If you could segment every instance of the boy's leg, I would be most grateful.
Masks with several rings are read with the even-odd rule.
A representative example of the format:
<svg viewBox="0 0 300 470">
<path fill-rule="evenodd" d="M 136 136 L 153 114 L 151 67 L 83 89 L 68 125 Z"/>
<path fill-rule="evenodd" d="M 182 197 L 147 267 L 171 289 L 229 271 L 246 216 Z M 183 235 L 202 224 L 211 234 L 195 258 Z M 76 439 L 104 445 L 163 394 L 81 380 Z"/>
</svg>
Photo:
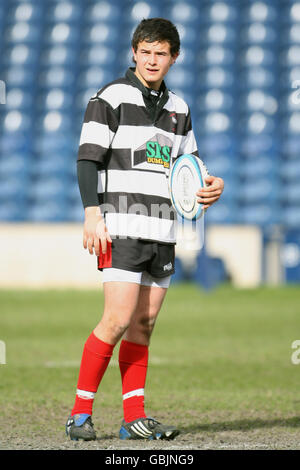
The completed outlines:
<svg viewBox="0 0 300 470">
<path fill-rule="evenodd" d="M 160 287 L 154 282 L 150 282 L 150 285 L 142 285 L 140 291 L 137 307 L 133 315 L 129 326 L 124 335 L 120 346 L 119 355 L 119 362 L 122 381 L 124 419 L 120 432 L 120 439 L 172 439 L 180 433 L 177 428 L 173 426 L 164 425 L 146 415 L 144 409 L 144 390 L 146 379 L 148 363 L 148 349 L 152 332 L 159 312 L 165 297 L 170 278 L 163 281 L 158 280 L 160 285 L 165 285 L 165 287 Z"/>
<path fill-rule="evenodd" d="M 119 363 L 122 381 L 122 391 L 123 401 L 124 419 L 127 423 L 141 417 L 146 417 L 144 409 L 144 390 L 146 379 L 148 364 L 148 348 L 152 331 L 166 293 L 168 289 L 156 287 L 141 286 L 138 303 L 129 326 L 124 335 L 119 350 Z"/>
<path fill-rule="evenodd" d="M 79 374 L 75 402 L 71 416 L 77 415 L 79 420 L 78 426 L 81 426 L 92 413 L 92 408 L 95 394 L 97 390 L 108 365 L 113 352 L 114 347 L 125 331 L 129 324 L 138 302 L 140 285 L 138 283 L 116 282 L 108 282 L 104 284 L 104 296 L 105 298 L 104 311 L 102 318 L 87 340 L 84 347 Z"/>
</svg>

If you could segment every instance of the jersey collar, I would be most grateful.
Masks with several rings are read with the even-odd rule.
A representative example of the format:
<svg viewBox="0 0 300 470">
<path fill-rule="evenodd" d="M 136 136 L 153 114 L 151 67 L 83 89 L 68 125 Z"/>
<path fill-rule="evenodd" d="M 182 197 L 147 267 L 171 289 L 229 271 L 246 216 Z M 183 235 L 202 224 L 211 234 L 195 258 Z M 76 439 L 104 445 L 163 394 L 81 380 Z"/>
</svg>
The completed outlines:
<svg viewBox="0 0 300 470">
<path fill-rule="evenodd" d="M 129 67 L 126 73 L 126 78 L 135 86 L 139 89 L 146 98 L 150 98 L 152 96 L 159 96 L 160 99 L 165 93 L 168 97 L 168 91 L 166 87 L 165 82 L 163 81 L 158 91 L 152 89 L 144 86 L 143 84 L 135 74 L 135 68 L 133 67 Z"/>
</svg>

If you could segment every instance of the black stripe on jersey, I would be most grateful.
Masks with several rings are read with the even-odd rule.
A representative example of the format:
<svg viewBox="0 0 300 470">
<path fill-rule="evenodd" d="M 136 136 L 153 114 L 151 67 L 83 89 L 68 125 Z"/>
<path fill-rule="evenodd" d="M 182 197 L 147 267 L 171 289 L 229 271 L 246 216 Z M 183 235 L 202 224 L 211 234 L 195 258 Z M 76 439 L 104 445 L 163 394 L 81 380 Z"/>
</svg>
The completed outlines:
<svg viewBox="0 0 300 470">
<path fill-rule="evenodd" d="M 105 164 L 106 158 L 107 155 L 109 150 L 106 148 L 96 144 L 85 143 L 85 144 L 80 145 L 78 152 L 78 155 L 77 160 L 87 160 L 96 161 L 94 162 Z"/>
<path fill-rule="evenodd" d="M 171 204 L 170 199 L 154 195 L 148 195 L 137 193 L 136 194 L 120 192 L 98 193 L 99 203 L 102 205 L 105 197 L 105 204 L 109 204 L 105 208 L 107 213 L 135 214 L 156 217 L 161 219 L 176 220 L 176 212 Z M 114 210 L 110 210 L 109 205 L 116 209 Z"/>
<path fill-rule="evenodd" d="M 190 120 L 188 125 L 186 114 L 171 112 L 166 109 L 163 109 L 159 117 L 155 123 L 152 122 L 150 115 L 145 107 L 139 106 L 135 104 L 127 103 L 123 103 L 113 111 L 119 116 L 119 125 L 132 126 L 143 126 L 147 127 L 151 124 L 160 129 L 173 134 L 185 136 L 192 128 Z"/>
<path fill-rule="evenodd" d="M 111 131 L 115 133 L 118 127 L 118 118 L 113 109 L 111 105 L 101 98 L 97 97 L 97 98 L 91 100 L 88 104 L 84 117 L 84 123 L 87 123 L 91 121 L 94 121 L 100 124 L 107 125 Z"/>
</svg>

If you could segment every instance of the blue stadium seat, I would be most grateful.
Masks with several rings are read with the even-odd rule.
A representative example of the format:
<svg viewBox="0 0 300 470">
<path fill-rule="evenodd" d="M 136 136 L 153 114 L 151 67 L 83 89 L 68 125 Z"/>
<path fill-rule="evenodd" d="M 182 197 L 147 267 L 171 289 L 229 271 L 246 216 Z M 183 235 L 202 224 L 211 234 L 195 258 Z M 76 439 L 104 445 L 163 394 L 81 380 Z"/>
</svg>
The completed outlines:
<svg viewBox="0 0 300 470">
<path fill-rule="evenodd" d="M 54 134 L 50 132 L 38 132 L 36 136 L 35 135 L 33 150 L 38 155 L 50 155 L 56 153 L 62 156 L 66 155 L 70 155 L 70 153 L 77 154 L 79 141 L 79 135 L 67 134 L 63 132 Z"/>
<path fill-rule="evenodd" d="M 91 46 L 94 44 L 115 44 L 119 37 L 119 27 L 110 25 L 104 22 L 102 23 L 96 23 L 90 26 L 87 26 L 83 32 L 83 38 L 82 43 L 87 44 Z"/>
<path fill-rule="evenodd" d="M 18 87 L 27 88 L 29 92 L 33 92 L 35 89 L 35 82 L 36 74 L 35 69 L 30 67 L 30 65 L 9 65 L 3 68 L 1 76 L 5 83 L 9 83 L 10 88 Z"/>
<path fill-rule="evenodd" d="M 63 22 L 46 27 L 43 36 L 44 43 L 48 45 L 65 44 L 77 48 L 80 35 L 80 28 L 74 25 Z"/>
<path fill-rule="evenodd" d="M 300 42 L 300 25 L 299 23 L 295 23 L 284 27 L 281 34 L 281 46 L 285 46 L 295 44 L 299 44 Z"/>
<path fill-rule="evenodd" d="M 72 131 L 72 117 L 69 112 L 65 111 L 61 112 L 56 110 L 49 110 L 41 113 L 37 115 L 35 126 L 35 131 L 39 133 L 47 133 L 53 137 L 51 138 L 56 138 L 57 135 L 63 135 L 67 136 L 67 133 Z"/>
<path fill-rule="evenodd" d="M 208 67 L 202 70 L 197 73 L 198 79 L 197 87 L 199 91 L 214 88 L 227 89 L 231 89 L 233 92 L 235 81 L 234 71 L 231 67 L 227 67 L 211 66 L 213 67 Z"/>
<path fill-rule="evenodd" d="M 284 2 L 283 3 L 282 1 L 283 5 L 281 5 L 281 19 L 284 23 L 291 24 L 296 23 L 300 21 L 300 12 L 299 1 L 297 0 L 288 0 Z"/>
<path fill-rule="evenodd" d="M 28 220 L 35 222 L 65 222 L 68 218 L 68 213 L 69 209 L 68 204 L 64 204 L 60 201 L 56 202 L 57 201 L 42 200 L 44 201 L 37 201 L 36 203 L 32 203 L 29 208 L 26 215 Z"/>
<path fill-rule="evenodd" d="M 246 157 L 257 158 L 257 155 L 264 154 L 272 156 L 272 157 L 278 153 L 278 143 L 273 134 L 267 134 L 261 133 L 263 134 L 251 135 L 245 135 L 241 136 L 240 144 L 239 145 L 239 149 L 240 153 Z"/>
<path fill-rule="evenodd" d="M 17 202 L 22 202 L 26 196 L 28 192 L 29 184 L 29 180 L 24 177 L 27 176 L 23 173 L 19 174 L 15 174 L 7 175 L 5 179 L 1 178 L 0 185 L 0 204 L 5 203 L 12 201 Z"/>
<path fill-rule="evenodd" d="M 125 5 L 124 14 L 124 18 L 125 22 L 130 23 L 137 25 L 141 20 L 149 18 L 157 17 L 161 16 L 161 5 L 157 2 L 136 1 L 134 2 L 130 2 Z"/>
<path fill-rule="evenodd" d="M 31 200 L 36 202 L 49 201 L 63 202 L 66 198 L 65 182 L 65 178 L 61 176 L 59 177 L 51 176 L 42 176 L 31 182 L 30 188 L 28 188 L 28 196 Z"/>
<path fill-rule="evenodd" d="M 265 177 L 258 176 L 254 177 L 255 178 L 246 179 L 241 183 L 238 197 L 241 202 L 245 204 L 258 204 L 262 202 L 267 203 L 271 203 L 278 200 L 280 196 L 280 185 L 279 181 L 276 177 L 271 178 L 271 174 Z"/>
<path fill-rule="evenodd" d="M 280 173 L 278 158 L 276 160 L 276 156 L 259 154 L 253 156 L 253 158 L 244 159 L 240 159 L 237 165 L 237 171 L 240 177 L 249 179 L 260 178 L 262 177 L 266 179 L 269 177 L 273 178 L 275 175 Z"/>
<path fill-rule="evenodd" d="M 177 65 L 172 69 L 170 70 L 168 75 L 166 79 L 168 86 L 172 89 L 176 87 L 177 87 L 183 90 L 188 89 L 194 86 L 195 82 L 195 75 L 190 73 L 189 72 L 186 68 L 182 66 Z"/>
<path fill-rule="evenodd" d="M 67 186 L 70 182 L 70 178 L 74 176 L 76 168 L 76 155 L 72 154 L 69 155 L 65 153 L 61 154 L 55 154 L 48 154 L 38 159 L 37 158 L 31 168 L 31 173 L 32 177 L 41 179 L 50 178 L 64 178 Z"/>
<path fill-rule="evenodd" d="M 81 21 L 82 17 L 82 12 L 84 8 L 84 4 L 80 2 L 76 2 L 69 0 L 70 1 L 53 2 L 49 2 L 46 9 L 46 18 L 47 22 L 52 23 L 66 22 L 72 24 L 76 23 Z"/>
<path fill-rule="evenodd" d="M 280 221 L 286 229 L 299 229 L 300 225 L 300 217 L 299 204 L 298 204 L 294 206 L 284 206 L 280 212 Z"/>
<path fill-rule="evenodd" d="M 300 108 L 300 89 L 299 91 L 300 83 L 300 79 L 298 87 L 294 86 L 294 89 L 290 89 L 286 92 L 283 92 L 280 97 L 280 103 L 279 110 L 282 115 L 298 111 Z"/>
<path fill-rule="evenodd" d="M 108 47 L 104 45 L 95 45 L 85 48 L 80 51 L 79 58 L 79 64 L 81 67 L 86 66 L 84 67 L 97 66 L 107 66 L 114 67 L 116 59 L 116 52 L 115 48 Z"/>
<path fill-rule="evenodd" d="M 105 67 L 94 65 L 96 66 L 84 67 L 80 69 L 76 84 L 77 86 L 77 90 L 84 90 L 91 89 L 96 90 L 92 93 L 91 93 L 88 99 L 97 91 L 107 84 L 115 79 L 115 77 L 113 73 Z"/>
<path fill-rule="evenodd" d="M 233 50 L 229 47 L 225 47 L 221 45 L 217 44 L 213 44 L 208 47 L 203 48 L 199 50 L 198 59 L 197 64 L 200 69 L 213 66 L 228 67 L 233 65 L 235 61 L 235 54 Z"/>
<path fill-rule="evenodd" d="M 285 206 L 286 205 L 291 206 L 289 205 L 294 205 L 299 207 L 300 201 L 300 186 L 298 182 L 294 181 L 291 181 L 285 184 L 284 185 L 283 189 L 281 192 L 281 202 L 283 202 Z"/>
<path fill-rule="evenodd" d="M 199 41 L 202 46 L 204 45 L 207 46 L 215 44 L 223 45 L 231 49 L 235 49 L 236 45 L 237 36 L 237 32 L 234 26 L 216 22 L 209 25 L 203 28 L 199 37 Z"/>
<path fill-rule="evenodd" d="M 199 32 L 197 26 L 194 27 L 190 25 L 186 25 L 179 22 L 177 22 L 176 25 L 178 32 L 179 32 L 181 45 L 184 47 L 189 47 L 193 48 L 198 41 L 199 39 Z"/>
<path fill-rule="evenodd" d="M 42 21 L 43 17 L 43 6 L 41 2 L 37 2 L 32 0 L 27 0 L 26 2 L 12 1 L 7 2 L 6 19 L 6 23 L 19 22 L 24 22 L 33 23 L 37 24 Z"/>
<path fill-rule="evenodd" d="M 0 221 L 3 222 L 15 223 L 16 222 L 23 222 L 27 220 L 27 215 L 26 217 L 28 205 L 24 200 L 20 201 L 11 200 L 4 202 L 0 202 Z"/>
<path fill-rule="evenodd" d="M 66 113 L 70 110 L 73 105 L 73 94 L 68 91 L 57 88 L 52 88 L 52 89 L 39 93 L 36 98 L 36 102 L 37 110 L 44 112 L 49 110 L 56 110 L 61 111 Z"/>
<path fill-rule="evenodd" d="M 76 70 L 73 69 L 72 66 L 56 65 L 45 67 L 40 67 L 40 72 L 38 78 L 38 84 L 40 89 L 43 89 L 57 87 L 68 89 L 72 88 L 76 82 Z"/>
<path fill-rule="evenodd" d="M 233 121 L 231 115 L 223 112 L 211 112 L 205 113 L 201 116 L 201 114 L 196 123 L 196 128 L 198 133 L 202 133 L 206 134 L 208 133 L 212 134 L 225 133 L 230 133 L 232 129 L 233 125 Z"/>
<path fill-rule="evenodd" d="M 67 220 L 70 222 L 84 223 L 84 210 L 82 204 L 70 204 L 68 209 Z"/>
<path fill-rule="evenodd" d="M 182 1 L 180 2 L 168 2 L 165 8 L 165 17 L 176 24 L 178 21 L 182 24 L 186 24 L 191 25 L 197 23 L 201 16 L 200 12 L 199 7 L 196 2 L 186 1 Z"/>
<path fill-rule="evenodd" d="M 228 1 L 210 2 L 202 9 L 201 14 L 200 21 L 207 23 L 235 23 L 238 18 L 238 13 L 235 2 L 231 0 Z"/>
<path fill-rule="evenodd" d="M 208 111 L 216 111 L 233 112 L 234 102 L 234 97 L 232 93 L 228 93 L 228 91 L 224 91 L 218 88 L 212 88 L 204 93 L 199 94 L 197 101 L 197 107 L 199 112 Z"/>
<path fill-rule="evenodd" d="M 261 112 L 267 115 L 271 116 L 276 114 L 278 107 L 277 97 L 275 93 L 268 90 L 261 89 L 250 89 L 245 92 L 240 94 L 238 103 L 240 112 L 248 113 L 255 112 Z"/>
<path fill-rule="evenodd" d="M 33 93 L 28 90 L 24 90 L 21 88 L 14 88 L 10 87 L 6 93 L 6 101 L 5 108 L 8 110 L 14 110 L 25 111 L 30 109 L 31 112 L 34 103 L 34 97 Z"/>
<path fill-rule="evenodd" d="M 4 154 L 0 160 L 0 177 L 4 179 L 11 179 L 15 176 L 19 180 L 27 181 L 27 179 L 30 173 L 30 167 L 32 163 L 32 159 L 30 154 L 26 154 L 25 152 L 16 152 L 14 153 L 10 153 L 8 158 L 7 156 L 6 159 Z"/>
<path fill-rule="evenodd" d="M 280 53 L 279 60 L 280 58 L 280 64 L 284 67 L 288 67 L 299 66 L 300 64 L 300 56 L 299 58 L 300 50 L 300 45 L 298 44 L 294 44 L 294 43 L 289 46 L 282 49 Z"/>
<path fill-rule="evenodd" d="M 269 47 L 264 47 L 255 44 L 245 48 L 241 49 L 240 53 L 238 57 L 238 61 L 241 66 L 252 67 L 265 67 L 276 66 L 278 60 L 276 51 Z"/>
<path fill-rule="evenodd" d="M 226 203 L 220 200 L 210 208 L 207 211 L 205 215 L 205 224 L 233 224 L 238 223 L 238 214 L 237 207 L 236 203 L 230 201 Z"/>
<path fill-rule="evenodd" d="M 261 88 L 259 89 L 266 88 L 271 89 L 276 86 L 278 82 L 276 76 L 271 68 L 259 66 L 252 66 L 250 67 L 243 67 L 239 68 L 238 73 L 239 79 L 237 84 L 239 89 L 243 90 L 247 90 L 250 88 Z"/>
<path fill-rule="evenodd" d="M 290 160 L 295 160 L 299 159 L 300 137 L 300 136 L 296 134 L 297 135 L 286 135 L 282 136 L 281 151 L 284 158 Z"/>
<path fill-rule="evenodd" d="M 260 22 L 253 22 L 242 27 L 239 38 L 243 47 L 252 45 L 257 44 L 265 46 L 269 46 L 276 47 L 278 42 L 278 37 L 277 30 L 274 29 L 273 24 L 264 24 Z"/>
<path fill-rule="evenodd" d="M 293 161 L 284 161 L 281 163 L 280 170 L 280 175 L 283 179 L 284 180 L 290 182 L 296 182 L 296 184 L 299 184 L 300 178 L 300 159 Z"/>
<path fill-rule="evenodd" d="M 272 206 L 269 203 L 267 204 L 263 203 L 257 204 L 258 203 L 247 205 L 241 205 L 238 210 L 238 215 L 239 223 L 245 224 L 256 225 L 263 227 L 279 223 L 281 219 L 281 213 L 279 205 L 276 204 Z"/>
<path fill-rule="evenodd" d="M 274 2 L 268 1 L 259 1 L 255 2 L 247 2 L 246 7 L 245 5 L 240 14 L 240 21 L 245 23 L 254 22 L 266 23 L 271 22 L 275 22 L 278 17 L 278 10 L 274 4 Z"/>
<path fill-rule="evenodd" d="M 27 66 L 34 67 L 38 65 L 39 55 L 39 51 L 38 47 L 30 47 L 26 44 L 20 43 L 6 48 L 5 53 L 2 60 L 3 65 L 7 67 L 10 66 Z"/>
<path fill-rule="evenodd" d="M 300 133 L 300 111 L 296 111 L 294 112 L 288 113 L 282 117 L 281 116 L 281 120 L 280 125 L 282 133 L 283 133 L 296 136 Z"/>
<path fill-rule="evenodd" d="M 87 23 L 96 23 L 105 21 L 105 22 L 110 24 L 114 23 L 119 26 L 121 14 L 123 9 L 121 3 L 114 1 L 107 1 L 97 1 L 88 5 L 88 7 L 84 9 L 83 20 Z"/>
<path fill-rule="evenodd" d="M 276 126 L 277 122 L 275 117 L 269 116 L 263 112 L 257 111 L 259 112 L 247 113 L 241 113 L 239 119 L 238 127 L 240 131 L 244 134 L 254 135 L 265 134 L 270 134 L 276 130 Z"/>
<path fill-rule="evenodd" d="M 18 110 L 12 109 L 13 110 L 8 110 L 1 115 L 1 123 L 3 132 L 7 133 L 11 133 L 15 135 L 15 137 L 17 133 L 22 133 L 26 132 L 30 129 L 32 122 L 32 116 L 30 112 L 23 112 Z"/>
<path fill-rule="evenodd" d="M 9 46 L 20 44 L 28 44 L 34 47 L 36 43 L 40 42 L 42 30 L 40 26 L 36 24 L 32 25 L 29 23 L 22 22 L 18 22 L 7 27 L 4 33 L 4 37 L 6 45 Z"/>
<path fill-rule="evenodd" d="M 78 52 L 77 48 L 70 46 L 62 44 L 58 44 L 51 47 L 45 48 L 43 55 L 41 59 L 41 66 L 73 66 L 77 63 L 78 59 Z"/>
</svg>

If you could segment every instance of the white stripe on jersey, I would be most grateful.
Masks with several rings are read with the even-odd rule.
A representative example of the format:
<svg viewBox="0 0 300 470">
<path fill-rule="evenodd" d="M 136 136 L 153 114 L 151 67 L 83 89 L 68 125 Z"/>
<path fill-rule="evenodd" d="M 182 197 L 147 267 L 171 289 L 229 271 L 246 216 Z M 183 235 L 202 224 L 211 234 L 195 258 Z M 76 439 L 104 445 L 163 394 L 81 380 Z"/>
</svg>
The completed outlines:
<svg viewBox="0 0 300 470">
<path fill-rule="evenodd" d="M 143 96 L 139 89 L 133 86 L 126 84 L 113 84 L 108 87 L 100 94 L 98 96 L 108 102 L 114 109 L 118 107 L 121 103 L 127 103 L 134 104 L 138 106 L 142 106 L 145 107 L 145 102 L 144 104 Z"/>
<path fill-rule="evenodd" d="M 86 144 L 93 144 L 100 145 L 103 147 L 108 149 L 112 141 L 115 134 L 112 132 L 106 124 L 101 124 L 94 121 L 90 121 L 83 124 L 80 139 L 79 145 Z"/>
<path fill-rule="evenodd" d="M 107 188 L 107 192 L 126 192 L 157 196 L 163 197 L 169 199 L 169 192 L 168 185 L 165 174 L 161 173 L 146 171 L 140 171 L 140 172 L 129 170 L 125 172 L 121 170 L 109 170 Z M 101 171 L 97 173 L 100 177 L 98 183 L 98 193 L 103 192 L 103 188 L 105 188 L 105 173 Z M 100 191 L 101 187 L 102 191 Z"/>
<path fill-rule="evenodd" d="M 148 240 L 155 240 L 159 242 L 172 243 L 176 243 L 176 225 L 173 220 L 171 220 L 143 215 L 119 213 L 107 213 L 105 219 L 107 228 L 110 235 L 113 236 L 118 235 L 124 237 L 137 237 Z"/>
<path fill-rule="evenodd" d="M 190 130 L 187 135 L 182 137 L 181 144 L 179 150 L 179 155 L 182 154 L 190 154 L 196 151 L 197 149 L 197 145 L 194 134 L 193 130 Z"/>
<path fill-rule="evenodd" d="M 180 97 L 169 91 L 169 99 L 163 108 L 171 112 L 181 113 L 188 114 L 188 107 L 184 100 L 180 98 Z"/>
<path fill-rule="evenodd" d="M 111 146 L 114 149 L 120 149 L 129 148 L 129 146 L 124 144 L 130 142 L 130 148 L 133 148 L 133 151 L 144 145 L 146 146 L 147 141 L 151 140 L 157 134 L 164 136 L 170 140 L 173 144 L 174 139 L 182 139 L 182 136 L 175 136 L 173 132 L 168 132 L 160 128 L 154 126 L 144 126 L 124 125 L 120 125 Z"/>
</svg>

